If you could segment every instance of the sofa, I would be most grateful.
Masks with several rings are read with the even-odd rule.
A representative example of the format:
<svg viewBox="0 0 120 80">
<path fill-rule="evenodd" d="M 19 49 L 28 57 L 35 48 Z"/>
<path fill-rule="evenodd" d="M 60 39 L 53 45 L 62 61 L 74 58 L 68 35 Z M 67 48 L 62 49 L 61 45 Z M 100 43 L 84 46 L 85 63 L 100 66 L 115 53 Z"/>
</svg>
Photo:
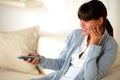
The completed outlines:
<svg viewBox="0 0 120 80">
<path fill-rule="evenodd" d="M 22 55 L 26 55 L 31 51 L 36 51 L 41 55 L 45 56 L 46 57 L 53 58 L 57 58 L 59 55 L 64 46 L 64 41 L 65 43 L 66 36 L 58 35 L 56 35 L 48 33 L 40 32 L 39 28 L 38 26 L 35 26 L 31 27 L 19 30 L 12 31 L 8 32 L 0 31 L 0 80 L 30 80 L 32 78 L 37 78 L 43 76 L 52 72 L 54 71 L 46 69 L 40 68 L 39 68 L 24 61 L 20 59 L 18 59 L 18 56 Z M 105 76 L 100 80 L 120 80 L 120 60 L 120 54 L 119 49 L 118 51 L 115 62 L 114 63 Z"/>
</svg>

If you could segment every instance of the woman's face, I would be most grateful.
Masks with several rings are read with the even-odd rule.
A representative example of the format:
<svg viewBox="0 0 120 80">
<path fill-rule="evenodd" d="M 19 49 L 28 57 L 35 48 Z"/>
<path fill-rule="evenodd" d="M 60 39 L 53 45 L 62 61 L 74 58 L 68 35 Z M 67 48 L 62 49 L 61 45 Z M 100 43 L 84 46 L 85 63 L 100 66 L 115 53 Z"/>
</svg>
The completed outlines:
<svg viewBox="0 0 120 80">
<path fill-rule="evenodd" d="M 100 19 L 96 20 L 90 20 L 88 21 L 80 20 L 80 25 L 82 29 L 82 33 L 85 35 L 89 35 L 90 33 L 90 29 L 94 27 L 95 28 L 100 25 L 99 20 Z"/>
</svg>

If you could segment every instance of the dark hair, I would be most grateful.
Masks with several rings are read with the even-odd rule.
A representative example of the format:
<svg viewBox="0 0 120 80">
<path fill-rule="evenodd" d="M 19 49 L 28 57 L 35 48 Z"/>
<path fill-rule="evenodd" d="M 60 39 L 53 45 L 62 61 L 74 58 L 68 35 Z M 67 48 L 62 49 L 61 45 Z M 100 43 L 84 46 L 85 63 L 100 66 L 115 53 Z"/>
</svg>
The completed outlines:
<svg viewBox="0 0 120 80">
<path fill-rule="evenodd" d="M 87 21 L 94 19 L 97 20 L 101 17 L 103 17 L 104 20 L 103 25 L 107 30 L 110 35 L 113 36 L 113 29 L 109 21 L 106 17 L 107 17 L 107 10 L 103 3 L 101 1 L 97 0 L 92 0 L 88 2 L 87 2 L 80 6 L 79 10 L 78 11 L 78 15 L 79 19 L 81 19 Z"/>
</svg>

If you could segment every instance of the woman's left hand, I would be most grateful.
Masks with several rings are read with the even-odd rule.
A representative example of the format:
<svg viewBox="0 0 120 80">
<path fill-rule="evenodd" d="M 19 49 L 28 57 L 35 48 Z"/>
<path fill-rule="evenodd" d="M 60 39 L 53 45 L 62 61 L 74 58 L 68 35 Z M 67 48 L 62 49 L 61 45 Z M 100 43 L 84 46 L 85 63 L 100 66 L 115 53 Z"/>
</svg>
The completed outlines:
<svg viewBox="0 0 120 80">
<path fill-rule="evenodd" d="M 90 30 L 90 35 L 91 39 L 90 37 L 90 43 L 88 44 L 93 44 L 98 45 L 98 44 L 100 41 L 102 37 L 103 32 L 103 28 L 100 27 L 102 26 L 97 26 L 95 27 L 91 27 Z"/>
</svg>

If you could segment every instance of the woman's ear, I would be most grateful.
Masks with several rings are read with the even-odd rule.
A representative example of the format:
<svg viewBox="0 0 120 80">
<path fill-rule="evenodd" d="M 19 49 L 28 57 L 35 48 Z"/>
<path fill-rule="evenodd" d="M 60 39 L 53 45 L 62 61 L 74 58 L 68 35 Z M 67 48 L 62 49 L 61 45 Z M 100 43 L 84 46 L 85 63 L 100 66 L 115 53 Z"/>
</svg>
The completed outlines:
<svg viewBox="0 0 120 80">
<path fill-rule="evenodd" d="M 104 20 L 103 17 L 100 17 L 98 21 L 99 21 L 99 25 L 102 25 Z"/>
</svg>

